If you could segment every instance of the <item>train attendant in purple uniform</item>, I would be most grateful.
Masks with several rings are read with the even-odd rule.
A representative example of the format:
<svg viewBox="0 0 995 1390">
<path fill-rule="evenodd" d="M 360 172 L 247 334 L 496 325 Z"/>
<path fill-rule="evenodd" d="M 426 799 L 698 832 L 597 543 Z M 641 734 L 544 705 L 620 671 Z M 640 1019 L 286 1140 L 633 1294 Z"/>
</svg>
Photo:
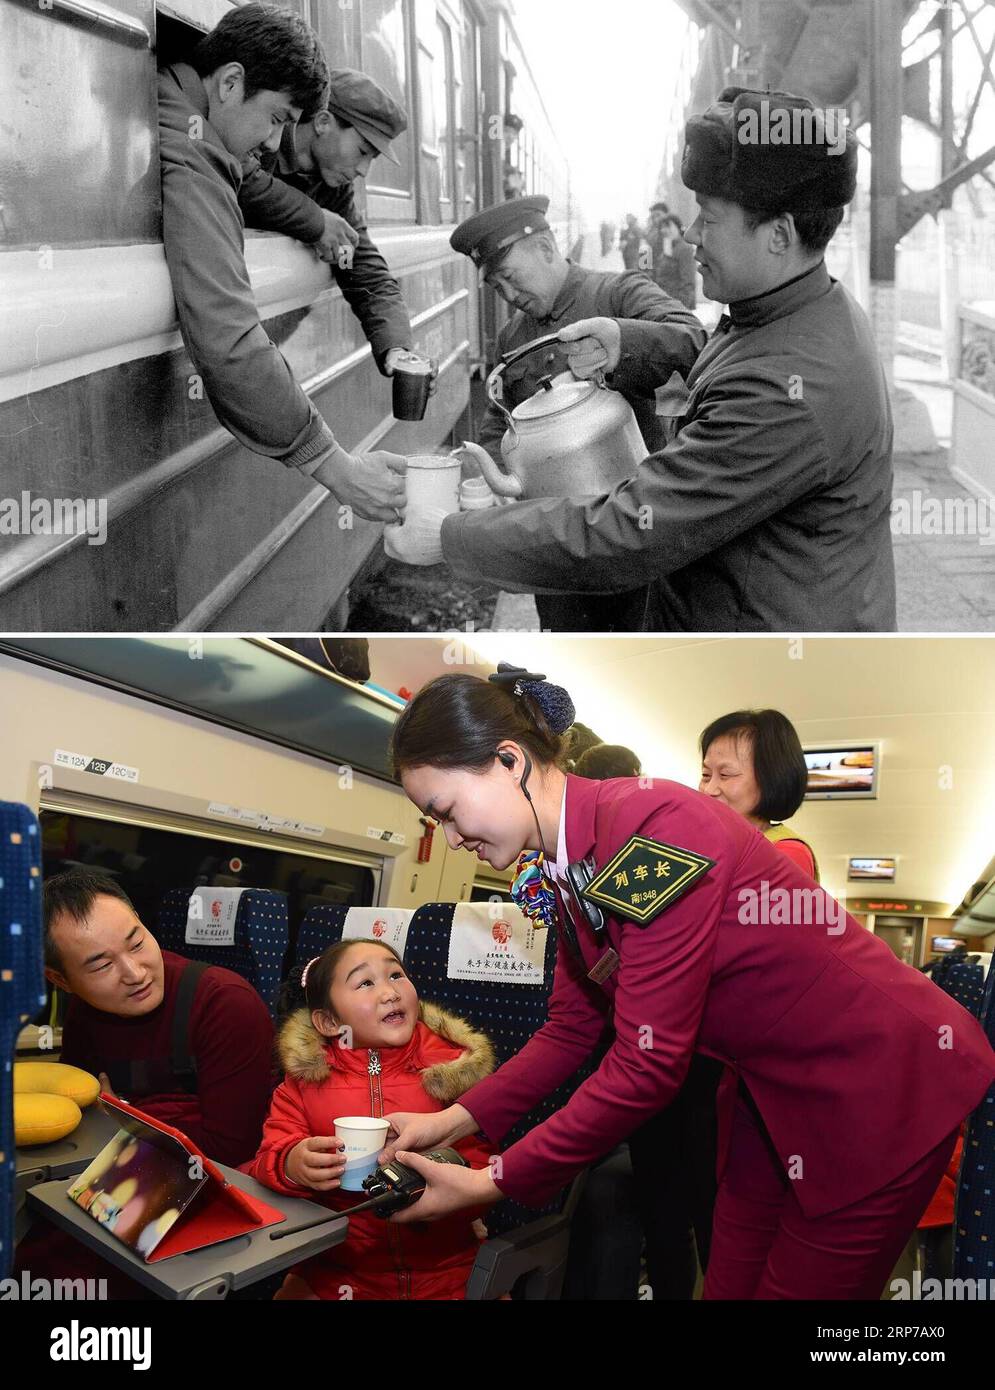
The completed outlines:
<svg viewBox="0 0 995 1390">
<path fill-rule="evenodd" d="M 392 755 L 406 794 L 426 814 L 440 819 L 450 847 L 467 849 L 501 871 L 519 863 L 518 895 L 537 919 L 545 911 L 558 930 L 558 956 L 548 1021 L 519 1054 L 437 1116 L 393 1114 L 391 1149 L 426 1176 L 427 1193 L 396 1220 L 427 1220 L 506 1196 L 539 1205 L 674 1099 L 696 1051 L 720 1060 L 727 1068 L 720 1094 L 719 1188 L 704 1296 L 711 1299 L 876 1299 L 944 1172 L 962 1120 L 979 1104 L 995 1076 L 995 1055 L 977 1021 L 928 980 L 904 964 L 741 816 L 719 801 L 668 781 L 587 781 L 561 772 L 561 738 L 575 712 L 567 694 L 538 676 L 506 668 L 490 682 L 462 674 L 433 681 L 406 709 L 396 728 Z M 505 1151 L 493 1173 L 439 1167 L 413 1153 L 481 1131 L 497 1150 L 504 1134 L 588 1057 L 609 1022 L 615 1037 L 600 1066 L 563 1108 Z"/>
</svg>

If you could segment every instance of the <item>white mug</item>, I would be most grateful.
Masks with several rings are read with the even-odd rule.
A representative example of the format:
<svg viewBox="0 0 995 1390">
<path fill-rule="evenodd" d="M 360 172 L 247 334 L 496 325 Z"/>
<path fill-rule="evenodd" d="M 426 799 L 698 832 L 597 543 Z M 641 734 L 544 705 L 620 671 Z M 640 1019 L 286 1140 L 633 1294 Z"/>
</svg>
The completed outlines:
<svg viewBox="0 0 995 1390">
<path fill-rule="evenodd" d="M 452 456 L 416 456 L 408 459 L 406 519 L 403 526 L 387 527 L 384 542 L 388 557 L 416 567 L 442 564 L 441 527 L 446 517 L 460 511 L 461 460 Z"/>
</svg>

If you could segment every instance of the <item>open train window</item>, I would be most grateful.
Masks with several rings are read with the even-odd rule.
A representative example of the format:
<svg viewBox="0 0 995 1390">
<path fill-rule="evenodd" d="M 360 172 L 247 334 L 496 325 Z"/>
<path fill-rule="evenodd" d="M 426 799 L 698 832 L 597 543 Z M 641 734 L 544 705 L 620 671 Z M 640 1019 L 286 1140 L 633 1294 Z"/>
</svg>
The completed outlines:
<svg viewBox="0 0 995 1390">
<path fill-rule="evenodd" d="M 222 828 L 213 832 L 86 815 L 78 811 L 42 808 L 40 815 L 43 852 L 43 873 L 46 878 L 65 870 L 82 867 L 108 874 L 124 889 L 145 924 L 154 931 L 162 898 L 169 889 L 209 886 L 271 889 L 287 893 L 291 941 L 308 910 L 317 905 L 373 906 L 378 901 L 381 865 L 344 853 L 333 857 L 279 844 L 269 847 Z"/>
<path fill-rule="evenodd" d="M 233 6 L 226 0 L 208 0 L 208 4 L 200 0 L 156 0 L 156 63 L 161 67 L 180 62 L 189 62 L 192 51 L 203 36 L 213 28 Z"/>
</svg>

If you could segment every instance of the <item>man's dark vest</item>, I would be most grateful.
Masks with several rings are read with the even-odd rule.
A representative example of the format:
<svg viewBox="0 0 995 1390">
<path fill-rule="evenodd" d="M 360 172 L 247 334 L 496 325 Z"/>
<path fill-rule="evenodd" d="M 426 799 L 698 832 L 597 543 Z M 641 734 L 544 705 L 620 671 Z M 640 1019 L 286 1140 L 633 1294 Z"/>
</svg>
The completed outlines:
<svg viewBox="0 0 995 1390">
<path fill-rule="evenodd" d="M 189 1031 L 192 1006 L 201 977 L 208 967 L 207 962 L 187 962 L 179 981 L 171 1031 L 170 1058 L 137 1058 L 116 1062 L 104 1067 L 115 1093 L 132 1102 L 147 1096 L 180 1093 L 197 1094 L 197 1060 L 190 1047 Z"/>
</svg>

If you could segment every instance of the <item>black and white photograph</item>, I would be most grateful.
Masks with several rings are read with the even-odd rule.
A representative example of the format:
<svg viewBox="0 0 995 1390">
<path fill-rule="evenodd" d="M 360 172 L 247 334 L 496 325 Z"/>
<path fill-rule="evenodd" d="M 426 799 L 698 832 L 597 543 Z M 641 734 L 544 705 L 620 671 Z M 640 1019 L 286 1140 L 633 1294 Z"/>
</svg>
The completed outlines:
<svg viewBox="0 0 995 1390">
<path fill-rule="evenodd" d="M 2 0 L 0 73 L 7 123 L 0 212 L 3 255 L 0 546 L 0 629 L 7 631 L 392 631 L 989 632 L 995 615 L 995 99 L 993 6 L 956 1 L 575 0 L 299 0 L 270 9 L 219 0 Z"/>
</svg>

